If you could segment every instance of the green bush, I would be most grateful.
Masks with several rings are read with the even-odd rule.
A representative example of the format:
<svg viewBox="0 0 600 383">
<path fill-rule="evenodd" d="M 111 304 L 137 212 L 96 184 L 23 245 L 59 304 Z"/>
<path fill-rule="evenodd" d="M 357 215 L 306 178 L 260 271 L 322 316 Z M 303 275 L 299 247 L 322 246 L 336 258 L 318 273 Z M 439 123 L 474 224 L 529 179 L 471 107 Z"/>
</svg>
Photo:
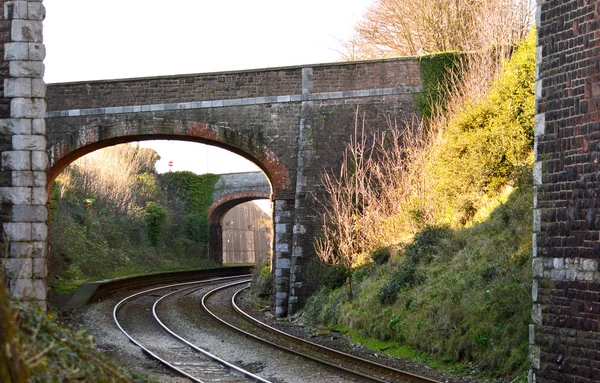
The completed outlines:
<svg viewBox="0 0 600 383">
<path fill-rule="evenodd" d="M 463 111 L 447 126 L 442 140 L 437 147 L 428 166 L 428 173 L 433 181 L 430 192 L 435 198 L 435 204 L 439 209 L 439 220 L 454 224 L 464 224 L 470 221 L 479 207 L 479 201 L 484 197 L 496 193 L 513 178 L 519 167 L 527 163 L 533 144 L 535 60 L 536 33 L 532 33 L 516 50 L 511 59 L 505 66 L 498 81 L 493 86 L 485 99 L 465 105 Z"/>
<path fill-rule="evenodd" d="M 386 263 L 387 263 L 390 258 L 391 254 L 391 252 L 390 248 L 386 246 L 387 247 L 380 247 L 376 249 L 371 253 L 371 257 L 376 264 L 378 265 L 382 265 Z"/>
<path fill-rule="evenodd" d="M 128 373 L 109 359 L 106 355 L 95 348 L 92 337 L 87 335 L 85 330 L 74 332 L 58 324 L 53 317 L 42 312 L 37 305 L 26 302 L 14 301 L 14 309 L 19 312 L 18 319 L 19 330 L 18 335 L 19 343 L 27 353 L 26 366 L 30 373 L 29 382 L 35 383 L 58 382 L 145 382 L 153 381 L 137 373 Z"/>
<path fill-rule="evenodd" d="M 330 266 L 329 270 L 325 275 L 322 280 L 322 284 L 331 290 L 335 289 L 339 287 L 344 286 L 347 280 L 352 274 L 352 270 L 341 264 Z"/>
<path fill-rule="evenodd" d="M 148 202 L 146 206 L 145 213 L 146 213 L 145 217 L 146 223 L 148 227 L 148 236 L 153 247 L 157 247 L 159 246 L 161 234 L 166 223 L 167 213 L 166 209 L 161 205 L 155 202 Z"/>
</svg>

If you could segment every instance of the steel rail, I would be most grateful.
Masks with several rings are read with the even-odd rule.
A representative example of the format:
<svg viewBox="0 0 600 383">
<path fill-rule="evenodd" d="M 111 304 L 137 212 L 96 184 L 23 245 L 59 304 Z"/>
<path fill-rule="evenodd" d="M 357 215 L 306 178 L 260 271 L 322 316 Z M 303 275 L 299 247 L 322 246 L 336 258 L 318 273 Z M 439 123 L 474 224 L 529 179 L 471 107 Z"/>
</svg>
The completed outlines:
<svg viewBox="0 0 600 383">
<path fill-rule="evenodd" d="M 228 327 L 246 336 L 267 344 L 271 346 L 310 360 L 360 378 L 368 381 L 380 383 L 390 383 L 390 380 L 386 380 L 364 374 L 318 358 L 312 356 L 283 346 L 258 336 L 242 329 L 232 324 L 227 322 L 212 312 L 210 310 L 207 306 L 206 299 L 210 296 L 220 291 L 247 282 L 243 281 L 229 284 L 216 288 L 210 291 L 203 296 L 201 302 L 202 308 L 216 320 Z M 440 383 L 434 381 L 428 380 L 427 383 Z"/>
<path fill-rule="evenodd" d="M 203 285 L 223 281 L 242 278 L 248 275 L 242 276 L 225 277 L 175 284 L 158 287 L 138 292 L 124 298 L 116 304 L 113 310 L 113 318 L 117 326 L 120 330 L 132 343 L 141 348 L 143 352 L 149 355 L 156 360 L 170 369 L 184 376 L 197 383 L 207 383 L 187 373 L 181 369 L 175 366 L 159 356 L 143 345 L 131 336 L 121 325 L 117 317 L 119 309 L 128 301 L 137 297 L 156 291 L 164 289 L 173 288 L 190 285 Z M 199 286 L 196 286 L 190 288 L 190 290 Z"/>
<path fill-rule="evenodd" d="M 265 330 L 274 333 L 291 341 L 337 357 L 350 360 L 354 363 L 359 364 L 372 369 L 379 369 L 388 374 L 394 374 L 399 375 L 403 378 L 408 379 L 416 383 L 440 383 L 440 382 L 421 376 L 397 369 L 372 361 L 349 354 L 321 345 L 306 340 L 292 335 L 277 329 L 262 322 L 243 311 L 236 303 L 236 299 L 240 293 L 248 288 L 248 285 L 235 293 L 231 299 L 231 303 L 235 311 L 252 324 Z"/>
<path fill-rule="evenodd" d="M 182 337 L 176 333 L 161 321 L 156 312 L 157 305 L 165 299 L 171 296 L 182 292 L 184 290 L 179 290 L 164 295 L 155 301 L 152 308 L 152 311 L 154 318 L 161 327 L 172 336 L 202 354 L 236 371 L 249 378 L 262 383 L 271 383 L 271 382 L 256 375 L 233 364 L 232 364 L 201 348 Z M 241 283 L 248 282 L 245 281 Z"/>
</svg>

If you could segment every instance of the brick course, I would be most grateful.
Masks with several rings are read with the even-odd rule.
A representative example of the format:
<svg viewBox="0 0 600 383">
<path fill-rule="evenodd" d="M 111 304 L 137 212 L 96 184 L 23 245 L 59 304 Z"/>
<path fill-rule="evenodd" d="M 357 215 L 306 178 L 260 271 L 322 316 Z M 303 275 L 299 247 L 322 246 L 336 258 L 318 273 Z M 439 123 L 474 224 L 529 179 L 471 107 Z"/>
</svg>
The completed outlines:
<svg viewBox="0 0 600 383">
<path fill-rule="evenodd" d="M 529 381 L 542 382 L 600 382 L 600 269 L 600 218 L 598 158 L 600 153 L 600 20 L 600 0 L 538 1 L 537 17 L 538 27 L 538 74 L 536 86 L 537 109 L 535 134 L 536 158 L 534 173 L 536 192 L 534 216 L 533 307 L 533 325 L 530 330 L 532 370 Z"/>
</svg>

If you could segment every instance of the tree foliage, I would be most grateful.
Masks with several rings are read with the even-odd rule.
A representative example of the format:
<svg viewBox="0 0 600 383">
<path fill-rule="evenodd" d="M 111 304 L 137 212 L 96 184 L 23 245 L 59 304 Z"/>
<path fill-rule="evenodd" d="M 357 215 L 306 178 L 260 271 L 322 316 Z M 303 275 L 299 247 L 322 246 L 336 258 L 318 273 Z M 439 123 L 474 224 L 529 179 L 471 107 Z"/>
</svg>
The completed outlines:
<svg viewBox="0 0 600 383">
<path fill-rule="evenodd" d="M 532 25 L 532 17 L 535 4 L 534 0 L 377 0 L 368 9 L 356 27 L 354 37 L 345 43 L 344 57 L 350 60 L 426 54 L 449 51 L 471 51 L 486 50 L 492 47 L 509 46 L 523 38 Z"/>
</svg>

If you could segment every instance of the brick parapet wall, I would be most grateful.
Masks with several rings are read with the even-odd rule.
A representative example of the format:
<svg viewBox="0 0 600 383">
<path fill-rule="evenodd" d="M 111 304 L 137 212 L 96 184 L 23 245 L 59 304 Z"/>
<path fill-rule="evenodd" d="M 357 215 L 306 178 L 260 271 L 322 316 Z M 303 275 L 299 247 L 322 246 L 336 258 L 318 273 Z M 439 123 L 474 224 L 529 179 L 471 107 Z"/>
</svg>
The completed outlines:
<svg viewBox="0 0 600 383">
<path fill-rule="evenodd" d="M 600 176 L 598 165 L 600 150 L 600 1 L 556 0 L 538 0 L 536 19 L 538 27 L 536 97 L 535 152 L 534 178 L 536 193 L 534 200 L 533 321 L 530 331 L 532 369 L 529 378 L 529 382 L 600 382 L 600 269 Z"/>
<path fill-rule="evenodd" d="M 119 80 L 109 80 L 56 84 L 49 84 L 47 92 L 48 111 L 160 104 L 173 104 L 185 102 L 242 99 L 250 99 L 264 97 L 289 96 L 306 94 L 302 74 L 304 69 L 310 68 L 313 72 L 311 89 L 313 93 L 342 92 L 371 89 L 406 87 L 408 92 L 412 92 L 421 85 L 418 61 L 413 58 L 405 58 L 352 63 L 319 64 L 305 67 L 291 67 L 257 70 L 187 75 L 167 76 Z"/>
<path fill-rule="evenodd" d="M 0 158 L 0 197 L 2 233 L 0 252 L 0 259 L 5 279 L 13 295 L 36 301 L 45 307 L 47 271 L 46 267 L 47 213 L 46 172 L 48 167 L 45 132 L 45 86 L 43 79 L 45 53 L 42 34 L 42 22 L 45 17 L 45 10 L 41 0 L 0 1 L 3 13 L 0 22 L 0 35 L 3 51 L 0 72 L 3 76 L 3 96 L 0 102 L 0 132 L 2 151 Z"/>
</svg>

